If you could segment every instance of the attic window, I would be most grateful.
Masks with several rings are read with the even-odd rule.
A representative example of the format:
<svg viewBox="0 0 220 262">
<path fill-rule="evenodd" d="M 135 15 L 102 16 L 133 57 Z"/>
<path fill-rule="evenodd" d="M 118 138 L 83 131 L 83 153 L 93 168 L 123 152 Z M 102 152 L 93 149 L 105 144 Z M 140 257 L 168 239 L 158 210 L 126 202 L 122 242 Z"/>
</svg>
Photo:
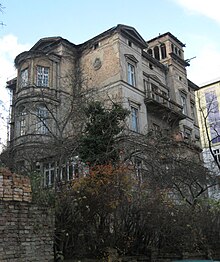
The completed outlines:
<svg viewBox="0 0 220 262">
<path fill-rule="evenodd" d="M 94 49 L 94 50 L 98 48 L 100 46 L 100 42 L 96 42 L 93 47 Z"/>
<path fill-rule="evenodd" d="M 147 52 L 149 55 L 153 56 L 153 54 L 152 49 L 148 49 Z"/>
<path fill-rule="evenodd" d="M 132 43 L 129 39 L 128 42 L 129 47 L 132 47 Z"/>
</svg>

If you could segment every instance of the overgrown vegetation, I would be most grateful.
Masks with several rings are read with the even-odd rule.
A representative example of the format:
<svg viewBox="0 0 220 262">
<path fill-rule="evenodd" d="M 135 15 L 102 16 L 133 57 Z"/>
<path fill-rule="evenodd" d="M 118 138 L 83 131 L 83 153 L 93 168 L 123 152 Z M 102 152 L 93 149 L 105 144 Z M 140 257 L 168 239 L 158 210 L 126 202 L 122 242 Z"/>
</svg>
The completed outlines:
<svg viewBox="0 0 220 262">
<path fill-rule="evenodd" d="M 63 187 L 58 195 L 56 205 L 57 217 L 57 248 L 63 252 L 65 257 L 106 257 L 106 251 L 110 248 L 117 250 L 119 255 L 138 255 L 142 254 L 150 256 L 152 251 L 157 250 L 159 254 L 174 253 L 180 255 L 186 252 L 196 252 L 206 254 L 210 259 L 220 244 L 220 237 L 219 233 L 220 225 L 219 215 L 220 211 L 218 201 L 211 203 L 207 200 L 207 190 L 213 178 L 197 159 L 187 153 L 189 149 L 185 143 L 179 144 L 167 137 L 139 136 L 134 137 L 128 136 L 119 147 L 119 134 L 123 133 L 122 123 L 128 113 L 117 106 L 108 111 L 104 109 L 100 103 L 93 103 L 88 106 L 86 131 L 81 140 L 80 154 L 83 160 L 89 162 L 90 171 L 88 176 L 82 177 Z M 118 155 L 123 144 L 123 157 Z M 120 113 L 118 118 L 113 114 Z"/>
</svg>

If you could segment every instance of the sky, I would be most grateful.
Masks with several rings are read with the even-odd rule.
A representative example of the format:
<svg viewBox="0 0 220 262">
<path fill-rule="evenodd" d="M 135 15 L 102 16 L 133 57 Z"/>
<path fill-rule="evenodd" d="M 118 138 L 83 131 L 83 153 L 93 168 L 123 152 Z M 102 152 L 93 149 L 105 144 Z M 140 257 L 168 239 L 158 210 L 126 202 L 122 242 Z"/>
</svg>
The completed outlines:
<svg viewBox="0 0 220 262">
<path fill-rule="evenodd" d="M 16 71 L 14 67 L 14 59 L 19 53 L 29 50 L 41 37 L 60 36 L 67 39 L 74 44 L 79 44 L 84 42 L 118 24 L 124 24 L 134 27 L 144 39 L 148 40 L 166 32 L 170 32 L 186 45 L 185 50 L 185 59 L 192 59 L 190 65 L 187 69 L 189 79 L 199 86 L 220 79 L 220 17 L 219 13 L 220 7 L 220 0 L 214 0 L 122 0 L 113 0 L 109 1 L 99 0 L 24 0 L 0 0 L 4 10 L 0 13 L 0 20 L 4 25 L 0 26 L 0 101 L 4 102 L 0 104 L 0 142 L 5 143 L 6 125 L 5 119 L 6 117 L 5 111 L 9 108 L 9 95 L 6 86 L 6 81 L 16 76 Z"/>
</svg>

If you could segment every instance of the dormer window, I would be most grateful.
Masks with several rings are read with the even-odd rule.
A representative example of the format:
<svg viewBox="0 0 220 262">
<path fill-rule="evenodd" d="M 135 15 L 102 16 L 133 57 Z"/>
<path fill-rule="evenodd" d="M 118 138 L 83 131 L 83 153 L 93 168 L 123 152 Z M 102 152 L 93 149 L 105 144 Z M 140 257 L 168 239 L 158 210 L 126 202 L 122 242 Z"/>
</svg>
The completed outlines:
<svg viewBox="0 0 220 262">
<path fill-rule="evenodd" d="M 27 69 L 22 70 L 20 76 L 20 87 L 26 87 L 28 84 L 28 68 L 25 68 Z"/>
<path fill-rule="evenodd" d="M 49 69 L 48 67 L 38 66 L 37 67 L 37 79 L 36 83 L 38 87 L 48 87 L 49 85 Z"/>
<path fill-rule="evenodd" d="M 100 42 L 96 42 L 93 47 L 94 49 L 94 50 L 98 48 L 100 46 Z"/>
<path fill-rule="evenodd" d="M 131 47 L 132 47 L 132 43 L 129 39 L 128 41 L 128 46 Z"/>
</svg>

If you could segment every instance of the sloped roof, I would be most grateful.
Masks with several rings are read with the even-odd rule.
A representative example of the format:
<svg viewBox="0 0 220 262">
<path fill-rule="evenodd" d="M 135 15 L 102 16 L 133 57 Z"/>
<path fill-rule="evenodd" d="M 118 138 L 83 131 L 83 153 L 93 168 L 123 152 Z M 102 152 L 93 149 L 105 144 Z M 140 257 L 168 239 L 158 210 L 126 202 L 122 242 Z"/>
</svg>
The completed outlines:
<svg viewBox="0 0 220 262">
<path fill-rule="evenodd" d="M 29 50 L 31 51 L 38 50 L 42 50 L 46 49 L 51 48 L 62 42 L 74 47 L 77 45 L 75 45 L 69 41 L 59 36 L 55 36 L 57 37 L 48 37 L 42 38 Z"/>
<path fill-rule="evenodd" d="M 121 24 L 120 23 L 117 27 L 117 28 L 121 33 L 126 35 L 131 38 L 131 39 L 137 43 L 143 48 L 147 48 L 147 44 L 145 40 L 142 37 L 137 31 L 134 27 L 129 26 Z"/>
<path fill-rule="evenodd" d="M 184 45 L 179 39 L 169 32 L 165 32 L 167 33 L 161 34 L 158 36 L 147 41 L 147 43 L 150 43 L 165 36 L 169 36 L 171 38 L 180 45 L 180 46 L 185 47 L 185 43 Z"/>
<path fill-rule="evenodd" d="M 123 35 L 124 35 L 140 46 L 142 48 L 147 48 L 147 44 L 146 42 L 137 31 L 136 29 L 130 26 L 125 25 L 121 24 L 116 25 L 118 26 L 113 27 L 102 33 L 87 41 L 79 45 L 80 47 L 85 48 L 90 44 L 102 39 L 103 38 L 108 37 L 108 36 L 117 32 Z"/>
</svg>

